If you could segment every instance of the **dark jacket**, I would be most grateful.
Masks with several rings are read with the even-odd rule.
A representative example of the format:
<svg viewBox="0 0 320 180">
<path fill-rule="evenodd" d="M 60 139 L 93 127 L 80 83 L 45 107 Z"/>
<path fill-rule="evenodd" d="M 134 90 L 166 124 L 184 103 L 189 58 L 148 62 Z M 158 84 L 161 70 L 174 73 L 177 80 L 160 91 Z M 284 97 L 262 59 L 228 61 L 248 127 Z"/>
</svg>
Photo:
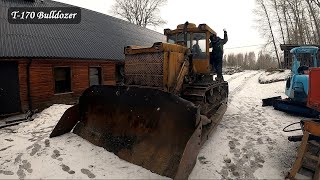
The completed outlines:
<svg viewBox="0 0 320 180">
<path fill-rule="evenodd" d="M 228 39 L 228 36 L 226 31 L 224 31 L 224 39 L 219 38 L 221 37 L 217 37 L 213 40 L 211 37 L 210 47 L 212 47 L 212 50 L 213 54 L 218 55 L 223 55 L 223 45 L 227 43 Z"/>
</svg>

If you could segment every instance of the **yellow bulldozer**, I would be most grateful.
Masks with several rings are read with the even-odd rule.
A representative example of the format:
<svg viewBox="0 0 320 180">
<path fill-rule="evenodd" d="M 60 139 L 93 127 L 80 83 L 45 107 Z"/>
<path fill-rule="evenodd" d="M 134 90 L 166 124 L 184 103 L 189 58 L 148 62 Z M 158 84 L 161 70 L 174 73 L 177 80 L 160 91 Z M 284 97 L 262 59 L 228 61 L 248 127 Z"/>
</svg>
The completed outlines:
<svg viewBox="0 0 320 180">
<path fill-rule="evenodd" d="M 209 36 L 217 33 L 205 24 L 196 25 L 187 22 L 178 26 L 175 30 L 165 29 L 164 33 L 167 37 L 167 43 L 159 42 L 150 47 L 129 46 L 124 48 L 125 58 L 124 72 L 125 76 L 125 81 L 123 85 L 112 86 L 106 85 L 92 86 L 85 90 L 79 99 L 79 103 L 66 111 L 49 137 L 56 137 L 71 131 L 92 143 L 103 148 L 125 160 L 150 170 L 155 173 L 175 179 L 187 179 L 194 166 L 200 149 L 213 130 L 219 123 L 227 108 L 228 86 L 227 81 L 215 81 L 211 72 Z"/>
</svg>

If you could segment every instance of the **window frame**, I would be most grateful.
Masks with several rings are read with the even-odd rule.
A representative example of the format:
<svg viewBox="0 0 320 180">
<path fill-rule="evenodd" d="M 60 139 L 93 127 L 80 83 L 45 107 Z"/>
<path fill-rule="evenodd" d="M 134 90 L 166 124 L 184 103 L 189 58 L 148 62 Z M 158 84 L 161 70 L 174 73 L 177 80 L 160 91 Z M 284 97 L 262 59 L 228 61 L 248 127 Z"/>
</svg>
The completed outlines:
<svg viewBox="0 0 320 180">
<path fill-rule="evenodd" d="M 97 65 L 95 66 L 88 66 L 88 87 L 91 87 L 90 82 L 90 68 L 99 68 L 100 70 L 100 76 L 99 81 L 100 79 L 100 85 L 104 85 L 103 81 L 104 83 L 103 76 L 103 68 L 101 66 Z"/>
<path fill-rule="evenodd" d="M 72 76 L 73 78 L 73 73 L 72 66 L 53 66 L 52 70 L 53 72 L 53 87 L 54 95 L 58 95 L 69 94 L 75 93 L 73 91 L 73 81 Z M 56 91 L 56 86 L 55 71 L 56 68 L 69 68 L 70 70 L 70 91 L 66 92 L 58 93 Z"/>
<path fill-rule="evenodd" d="M 205 40 L 205 51 L 201 53 L 203 53 L 206 55 L 204 57 L 200 58 L 195 58 L 193 59 L 200 60 L 205 60 L 210 56 L 209 52 L 210 54 L 209 47 L 209 41 L 207 37 L 208 36 L 207 32 L 203 31 L 205 32 L 199 31 L 201 32 L 192 32 L 191 41 L 191 46 L 192 48 L 194 44 L 193 41 L 195 41 L 194 38 L 194 34 L 203 34 L 205 35 L 205 39 L 201 39 L 204 40 Z"/>
<path fill-rule="evenodd" d="M 165 42 L 170 43 L 172 42 L 169 42 L 169 36 L 174 36 L 174 43 L 171 44 L 177 44 L 177 34 L 169 34 L 171 35 L 166 35 L 167 39 L 168 40 Z"/>
</svg>

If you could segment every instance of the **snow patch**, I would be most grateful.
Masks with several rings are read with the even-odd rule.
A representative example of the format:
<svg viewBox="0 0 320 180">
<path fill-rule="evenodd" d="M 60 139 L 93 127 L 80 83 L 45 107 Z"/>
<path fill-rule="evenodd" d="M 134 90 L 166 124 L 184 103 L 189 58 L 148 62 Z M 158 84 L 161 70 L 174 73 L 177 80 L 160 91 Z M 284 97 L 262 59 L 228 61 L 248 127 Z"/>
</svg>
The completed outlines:
<svg viewBox="0 0 320 180">
<path fill-rule="evenodd" d="M 108 179 L 164 179 L 167 177 L 162 177 L 147 170 L 139 166 L 132 164 L 121 159 L 114 154 L 109 152 L 102 148 L 94 145 L 78 136 L 72 133 L 68 133 L 58 137 L 53 138 L 49 138 L 50 133 L 65 111 L 72 106 L 68 105 L 56 104 L 38 113 L 34 121 L 25 123 L 7 128 L 0 129 L 0 139 L 7 139 L 0 142 L 0 179 Z"/>
<path fill-rule="evenodd" d="M 228 75 L 232 75 L 236 73 L 243 72 L 243 69 L 239 66 L 235 66 L 237 67 L 224 67 L 223 70 L 223 74 Z"/>
<path fill-rule="evenodd" d="M 277 71 L 265 72 L 261 74 L 258 80 L 260 84 L 266 84 L 276 82 L 282 81 L 286 81 L 291 72 L 290 70 L 279 70 Z"/>
<path fill-rule="evenodd" d="M 42 130 L 49 129 L 51 130 L 57 123 L 61 117 L 62 115 L 71 105 L 69 105 L 55 104 L 44 110 L 40 113 L 36 114 L 36 118 L 34 119 L 32 123 L 24 123 L 20 124 L 20 128 L 17 131 L 21 133 L 33 132 L 36 130 Z"/>
</svg>

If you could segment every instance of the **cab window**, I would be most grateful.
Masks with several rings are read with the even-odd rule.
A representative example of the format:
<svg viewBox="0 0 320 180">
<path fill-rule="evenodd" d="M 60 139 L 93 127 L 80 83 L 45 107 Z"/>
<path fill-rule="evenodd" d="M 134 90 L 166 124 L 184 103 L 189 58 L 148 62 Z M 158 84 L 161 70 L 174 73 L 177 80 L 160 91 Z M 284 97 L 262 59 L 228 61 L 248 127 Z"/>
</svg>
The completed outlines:
<svg viewBox="0 0 320 180">
<path fill-rule="evenodd" d="M 309 53 L 304 53 L 306 54 L 299 54 L 297 55 L 297 59 L 300 63 L 300 66 L 314 67 L 314 62 L 313 62 L 314 60 L 313 55 Z M 292 58 L 293 60 L 294 62 L 294 57 Z"/>
<path fill-rule="evenodd" d="M 182 33 L 178 34 L 177 38 L 177 42 L 179 42 L 176 44 L 183 44 L 184 42 L 184 35 L 185 34 Z M 191 33 L 187 33 L 187 47 L 190 48 L 191 47 L 190 34 Z"/>
<path fill-rule="evenodd" d="M 173 35 L 168 35 L 167 38 L 167 42 L 172 44 L 176 44 L 176 35 L 175 34 Z"/>
<path fill-rule="evenodd" d="M 206 59 L 207 56 L 206 51 L 206 33 L 194 33 L 193 36 L 192 45 L 193 43 L 192 50 L 193 58 L 198 59 Z"/>
</svg>

